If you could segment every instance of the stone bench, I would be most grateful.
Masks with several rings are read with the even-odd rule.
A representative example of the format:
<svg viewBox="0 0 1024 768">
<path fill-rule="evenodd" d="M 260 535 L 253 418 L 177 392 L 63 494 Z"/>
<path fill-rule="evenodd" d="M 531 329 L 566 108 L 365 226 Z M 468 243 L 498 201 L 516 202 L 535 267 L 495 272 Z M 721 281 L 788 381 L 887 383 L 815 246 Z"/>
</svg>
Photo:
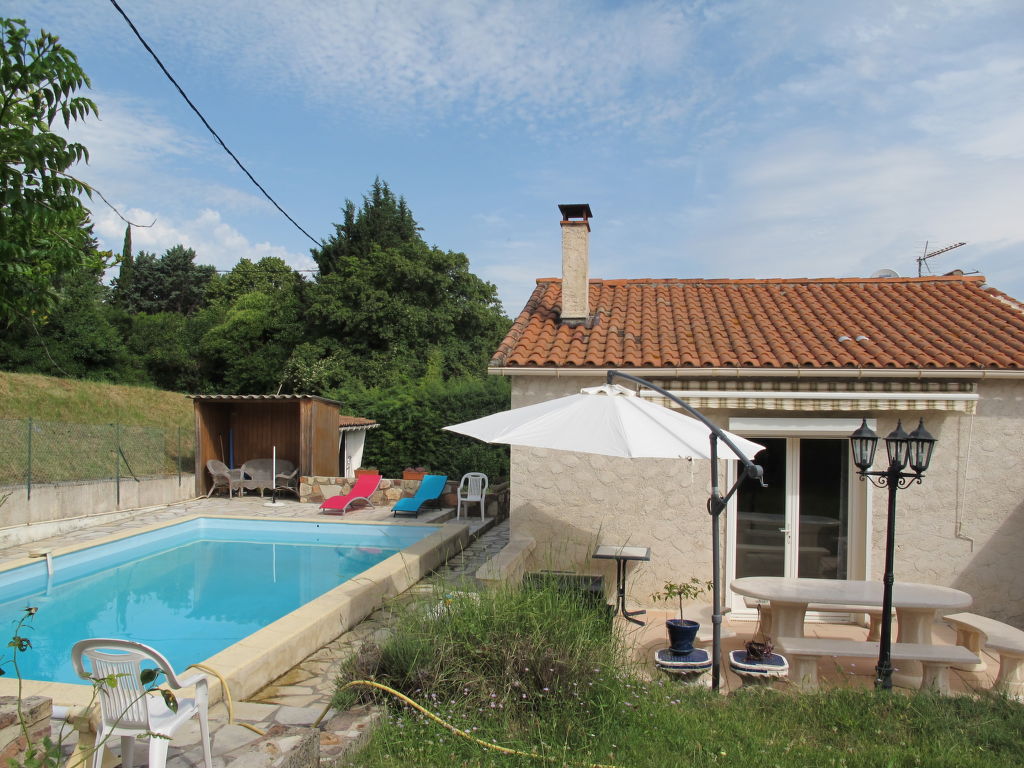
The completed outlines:
<svg viewBox="0 0 1024 768">
<path fill-rule="evenodd" d="M 879 643 L 872 641 L 859 641 L 842 639 L 805 637 L 801 638 L 785 637 L 776 639 L 776 649 L 788 657 L 790 662 L 790 679 L 802 687 L 815 690 L 818 684 L 817 673 L 818 658 L 825 657 L 877 658 L 879 654 Z M 949 692 L 948 670 L 951 665 L 977 663 L 978 657 L 967 648 L 957 645 L 937 645 L 917 643 L 892 643 L 890 649 L 891 661 L 920 661 L 923 667 L 922 690 L 931 689 L 946 696 Z"/>
<path fill-rule="evenodd" d="M 876 641 L 880 639 L 882 609 L 878 606 L 858 605 L 842 605 L 818 603 L 810 603 L 807 607 L 808 611 L 827 613 L 859 613 L 868 614 L 870 620 L 868 637 L 868 641 Z M 772 615 L 769 601 L 756 598 L 744 597 L 744 603 L 748 609 L 760 608 L 762 631 L 769 636 L 772 636 Z"/>
<path fill-rule="evenodd" d="M 957 631 L 957 644 L 980 656 L 982 646 L 999 653 L 1000 661 L 998 674 L 993 684 L 993 689 L 1019 701 L 1024 701 L 1024 631 L 996 620 L 971 613 L 958 613 L 943 617 L 944 621 Z M 981 671 L 985 669 L 984 662 L 980 662 L 976 664 L 957 667 L 973 671 Z"/>
</svg>

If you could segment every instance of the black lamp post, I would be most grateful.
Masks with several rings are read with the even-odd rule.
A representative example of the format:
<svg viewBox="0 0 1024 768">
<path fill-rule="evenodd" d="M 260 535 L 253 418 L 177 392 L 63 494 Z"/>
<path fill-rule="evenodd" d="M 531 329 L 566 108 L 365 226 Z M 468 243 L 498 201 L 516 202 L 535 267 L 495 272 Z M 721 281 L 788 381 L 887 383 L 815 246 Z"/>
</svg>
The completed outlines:
<svg viewBox="0 0 1024 768">
<path fill-rule="evenodd" d="M 876 689 L 890 690 L 892 686 L 891 640 L 892 589 L 894 581 L 894 535 L 896 500 L 896 490 L 908 487 L 912 482 L 920 483 L 928 467 L 936 439 L 926 431 L 922 418 L 917 428 L 908 435 L 903 429 L 901 422 L 885 439 L 889 465 L 885 471 L 871 471 L 879 437 L 867 426 L 865 418 L 862 424 L 850 437 L 853 460 L 862 479 L 867 478 L 877 487 L 888 487 L 888 506 L 881 634 L 875 684 Z M 903 471 L 909 465 L 911 472 Z"/>
</svg>

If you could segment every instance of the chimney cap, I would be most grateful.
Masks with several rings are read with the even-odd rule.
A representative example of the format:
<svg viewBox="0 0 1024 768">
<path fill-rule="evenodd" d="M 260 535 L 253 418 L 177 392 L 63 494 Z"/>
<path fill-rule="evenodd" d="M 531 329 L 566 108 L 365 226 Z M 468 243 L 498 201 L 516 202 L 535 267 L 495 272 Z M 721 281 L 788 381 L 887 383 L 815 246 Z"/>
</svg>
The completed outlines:
<svg viewBox="0 0 1024 768">
<path fill-rule="evenodd" d="M 586 221 L 593 217 L 589 204 L 584 203 L 580 204 L 559 204 L 558 207 L 562 215 L 563 220 L 568 220 L 576 218 Z"/>
</svg>

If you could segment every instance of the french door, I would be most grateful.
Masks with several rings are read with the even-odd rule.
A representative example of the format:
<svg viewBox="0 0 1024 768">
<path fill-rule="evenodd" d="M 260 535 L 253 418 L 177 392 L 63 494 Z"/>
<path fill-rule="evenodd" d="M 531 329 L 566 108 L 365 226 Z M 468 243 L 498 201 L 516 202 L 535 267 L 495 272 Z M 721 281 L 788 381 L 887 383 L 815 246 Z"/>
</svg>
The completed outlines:
<svg viewBox="0 0 1024 768">
<path fill-rule="evenodd" d="M 727 561 L 729 579 L 753 576 L 774 576 L 834 579 L 862 578 L 867 566 L 865 555 L 869 521 L 865 494 L 851 476 L 849 440 L 844 436 L 782 436 L 773 430 L 763 436 L 741 432 L 766 447 L 754 460 L 764 468 L 765 488 L 748 479 L 740 487 L 729 506 L 728 529 L 729 547 Z M 738 616 L 747 613 L 742 598 L 733 598 L 733 610 Z"/>
</svg>

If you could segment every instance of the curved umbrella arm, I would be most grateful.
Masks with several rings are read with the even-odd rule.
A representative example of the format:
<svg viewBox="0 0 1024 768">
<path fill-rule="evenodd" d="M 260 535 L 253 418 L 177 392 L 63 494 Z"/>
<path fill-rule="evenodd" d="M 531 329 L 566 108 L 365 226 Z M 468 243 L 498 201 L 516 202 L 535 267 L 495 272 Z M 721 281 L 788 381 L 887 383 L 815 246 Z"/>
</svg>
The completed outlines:
<svg viewBox="0 0 1024 768">
<path fill-rule="evenodd" d="M 608 370 L 607 375 L 607 383 L 612 384 L 614 378 L 623 378 L 650 389 L 660 394 L 681 407 L 688 413 L 706 426 L 714 435 L 728 446 L 744 465 L 744 473 L 723 500 L 727 500 L 736 490 L 740 482 L 747 477 L 758 480 L 762 486 L 766 487 L 763 478 L 763 468 L 749 460 L 742 451 L 738 449 L 729 437 L 722 429 L 712 422 L 697 409 L 666 390 L 645 379 L 615 370 Z"/>
</svg>

